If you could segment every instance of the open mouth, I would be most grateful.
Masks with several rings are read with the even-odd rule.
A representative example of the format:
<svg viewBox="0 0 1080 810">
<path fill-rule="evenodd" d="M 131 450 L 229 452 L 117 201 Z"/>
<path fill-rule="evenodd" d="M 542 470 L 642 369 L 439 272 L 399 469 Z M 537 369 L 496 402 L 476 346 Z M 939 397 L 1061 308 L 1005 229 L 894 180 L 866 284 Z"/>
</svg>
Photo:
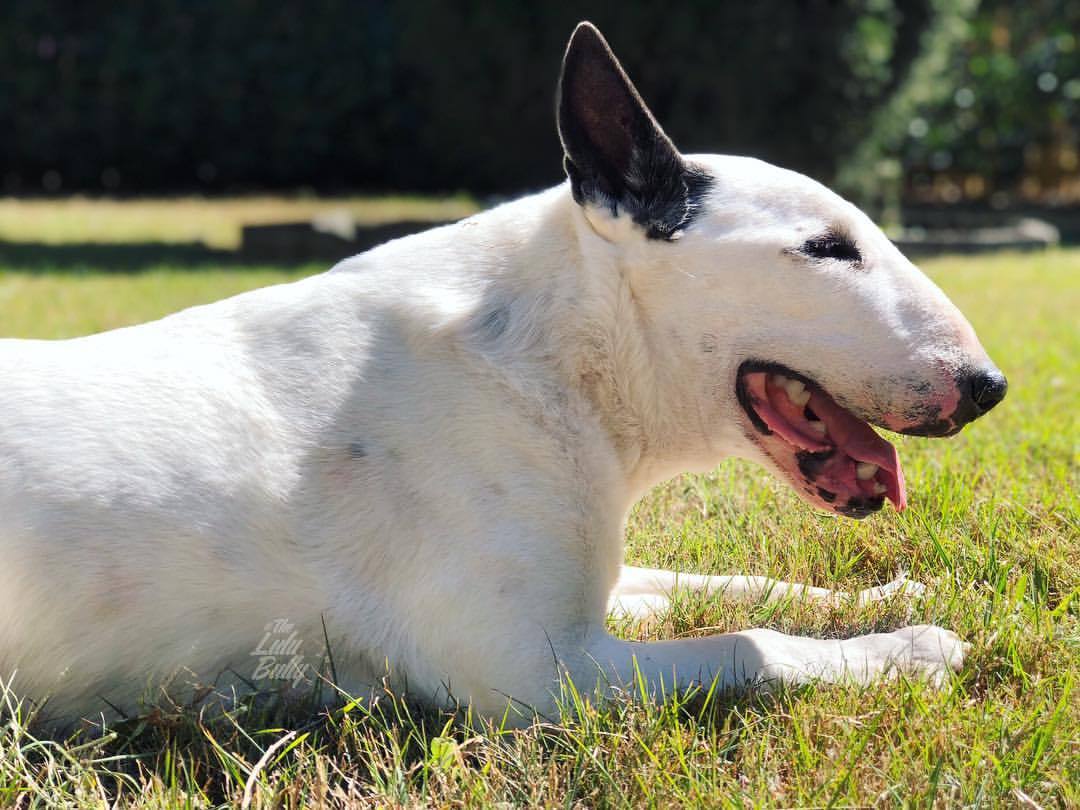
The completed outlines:
<svg viewBox="0 0 1080 810">
<path fill-rule="evenodd" d="M 862 518 L 880 509 L 887 498 L 899 512 L 906 507 L 906 494 L 903 474 L 895 447 L 876 433 L 870 425 L 839 405 L 823 388 L 812 380 L 779 364 L 748 361 L 739 366 L 735 391 L 757 434 L 756 441 L 787 476 L 792 484 L 817 506 L 852 518 Z"/>
</svg>

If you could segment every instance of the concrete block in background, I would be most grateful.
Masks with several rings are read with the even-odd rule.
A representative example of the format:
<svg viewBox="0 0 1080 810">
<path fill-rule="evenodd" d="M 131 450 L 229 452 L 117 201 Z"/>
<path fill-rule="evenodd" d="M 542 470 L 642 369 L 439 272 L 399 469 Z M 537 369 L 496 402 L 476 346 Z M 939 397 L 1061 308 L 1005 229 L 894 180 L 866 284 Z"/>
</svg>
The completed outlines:
<svg viewBox="0 0 1080 810">
<path fill-rule="evenodd" d="M 358 225 L 347 211 L 335 211 L 313 217 L 310 221 L 291 223 L 278 223 L 243 226 L 240 254 L 243 259 L 255 261 L 300 263 L 310 261 L 335 262 L 367 250 L 379 244 L 448 223 L 444 221 L 403 221 L 371 225 Z"/>
</svg>

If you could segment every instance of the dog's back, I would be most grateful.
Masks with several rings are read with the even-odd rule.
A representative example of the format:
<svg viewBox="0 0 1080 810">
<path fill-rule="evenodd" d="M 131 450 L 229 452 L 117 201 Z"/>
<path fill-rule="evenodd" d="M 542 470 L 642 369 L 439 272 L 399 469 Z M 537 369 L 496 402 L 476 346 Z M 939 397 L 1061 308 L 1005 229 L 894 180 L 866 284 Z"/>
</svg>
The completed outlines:
<svg viewBox="0 0 1080 810">
<path fill-rule="evenodd" d="M 0 511 L 0 672 L 18 671 L 15 691 L 38 699 L 54 693 L 50 713 L 82 712 L 129 706 L 148 683 L 177 673 L 206 682 L 230 667 L 243 670 L 268 621 L 283 617 L 296 626 L 313 663 L 322 651 L 322 620 L 353 661 L 351 686 L 378 674 L 387 655 L 406 660 L 410 681 L 440 689 L 439 648 L 447 646 L 445 632 L 431 633 L 430 618 L 454 599 L 462 580 L 505 585 L 517 575 L 480 564 L 493 533 L 499 545 L 526 544 L 531 522 L 551 522 L 551 514 L 582 514 L 582 484 L 564 473 L 579 449 L 552 440 L 585 416 L 581 403 L 566 402 L 548 341 L 558 324 L 542 311 L 566 304 L 574 290 L 540 258 L 529 262 L 535 273 L 507 272 L 515 251 L 546 254 L 570 247 L 536 242 L 536 221 L 553 207 L 522 201 L 460 223 L 383 246 L 312 279 L 260 290 L 135 327 L 69 341 L 5 341 L 1 344 Z M 552 568 L 581 577 L 579 554 L 553 553 Z M 480 634 L 491 631 L 486 611 L 462 622 Z M 516 526 L 497 525 L 495 506 L 518 514 Z M 536 512 L 538 494 L 553 512 Z"/>
</svg>

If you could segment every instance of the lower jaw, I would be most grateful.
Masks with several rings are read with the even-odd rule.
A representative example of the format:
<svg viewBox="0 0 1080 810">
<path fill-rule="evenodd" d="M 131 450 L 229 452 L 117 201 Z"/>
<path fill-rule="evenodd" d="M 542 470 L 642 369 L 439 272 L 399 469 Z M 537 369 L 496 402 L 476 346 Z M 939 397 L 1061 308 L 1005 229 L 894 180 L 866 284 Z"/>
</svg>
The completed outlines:
<svg viewBox="0 0 1080 810">
<path fill-rule="evenodd" d="M 885 502 L 884 496 L 846 490 L 832 482 L 819 480 L 803 472 L 803 468 L 810 467 L 819 462 L 821 455 L 804 451 L 795 453 L 796 466 L 793 470 L 775 454 L 763 447 L 764 452 L 791 486 L 798 491 L 805 501 L 824 511 L 855 519 L 862 519 L 882 509 Z"/>
<path fill-rule="evenodd" d="M 769 458 L 781 474 L 810 504 L 826 511 L 857 519 L 864 518 L 881 509 L 887 496 L 899 510 L 905 507 L 905 498 L 902 472 L 893 447 L 874 432 L 869 425 L 841 407 L 815 382 L 778 364 L 744 363 L 738 374 L 737 395 L 749 419 L 748 434 Z M 820 417 L 810 410 L 815 406 L 826 416 Z M 769 428 L 771 423 L 780 433 Z"/>
</svg>

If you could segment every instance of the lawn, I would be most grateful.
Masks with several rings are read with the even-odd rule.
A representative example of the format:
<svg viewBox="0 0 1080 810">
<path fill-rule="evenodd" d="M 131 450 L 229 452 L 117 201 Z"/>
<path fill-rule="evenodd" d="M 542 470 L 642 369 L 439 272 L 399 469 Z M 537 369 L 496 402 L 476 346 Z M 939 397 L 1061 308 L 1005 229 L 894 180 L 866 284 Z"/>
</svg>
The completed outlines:
<svg viewBox="0 0 1080 810">
<path fill-rule="evenodd" d="M 951 441 L 900 439 L 912 507 L 903 515 L 885 512 L 859 522 L 816 514 L 780 483 L 748 464 L 727 461 L 711 474 L 681 477 L 657 489 L 636 507 L 629 523 L 626 554 L 631 562 L 708 573 L 754 573 L 850 590 L 882 584 L 902 568 L 930 587 L 925 598 L 866 607 L 825 607 L 802 602 L 738 605 L 687 597 L 654 627 L 623 625 L 617 631 L 640 639 L 702 634 L 759 626 L 812 635 L 845 636 L 929 621 L 951 628 L 973 644 L 964 671 L 940 692 L 903 680 L 866 687 L 810 687 L 757 696 L 688 695 L 665 707 L 620 703 L 584 709 L 559 723 L 515 733 L 479 727 L 388 697 L 378 710 L 356 705 L 327 717 L 282 715 L 244 703 L 231 719 L 202 722 L 195 712 L 157 715 L 123 724 L 101 740 L 40 741 L 19 721 L 0 730 L 0 806 L 72 805 L 210 806 L 240 802 L 247 786 L 254 806 L 358 802 L 395 805 L 724 806 L 1080 806 L 1080 511 L 1078 505 L 1080 362 L 1080 249 L 1037 254 L 941 258 L 923 265 L 975 324 L 985 346 L 1010 379 L 1010 395 L 998 409 Z M 191 267 L 150 263 L 137 274 L 113 274 L 49 247 L 104 239 L 148 243 L 205 239 L 225 248 L 235 243 L 220 220 L 229 205 L 208 216 L 195 201 L 159 202 L 145 211 L 129 206 L 0 204 L 0 239 L 33 241 L 45 255 L 22 267 L 16 250 L 0 272 L 0 335 L 60 338 L 138 322 L 178 309 L 316 271 L 318 267 Z M 432 219 L 469 207 L 465 200 L 431 204 Z M 264 210 L 288 214 L 295 202 L 267 201 Z M 300 732 L 263 757 L 290 729 Z"/>
</svg>

